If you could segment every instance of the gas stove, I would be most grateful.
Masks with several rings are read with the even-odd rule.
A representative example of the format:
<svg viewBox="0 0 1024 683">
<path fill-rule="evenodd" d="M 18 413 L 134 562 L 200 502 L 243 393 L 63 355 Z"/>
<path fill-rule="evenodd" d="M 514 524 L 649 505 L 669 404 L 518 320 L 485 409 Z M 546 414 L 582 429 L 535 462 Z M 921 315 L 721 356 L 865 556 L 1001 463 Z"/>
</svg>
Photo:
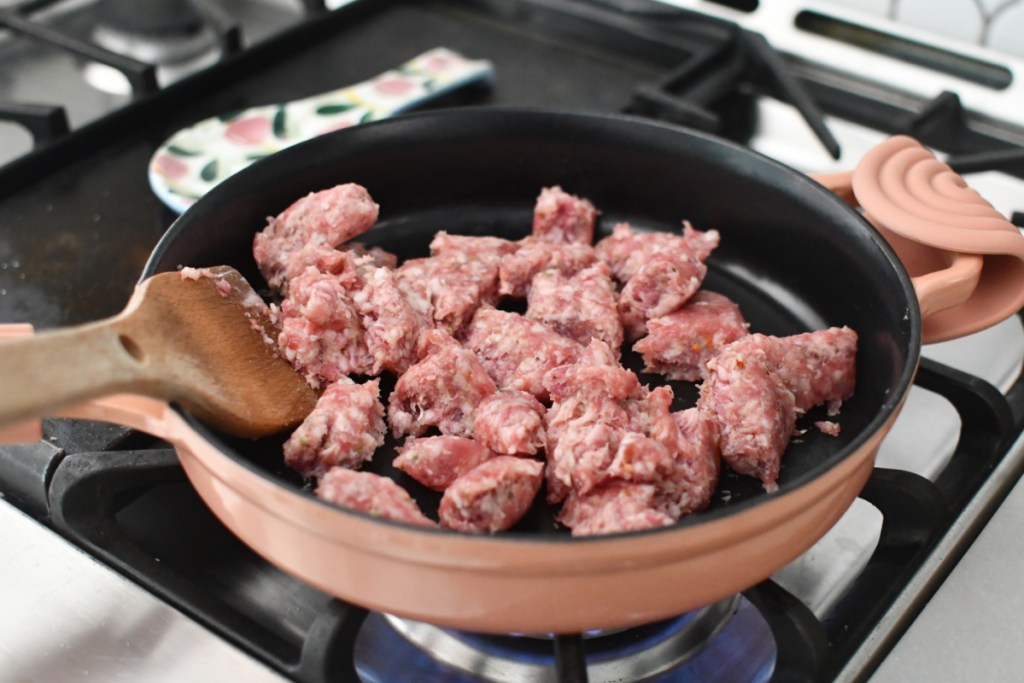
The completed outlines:
<svg viewBox="0 0 1024 683">
<path fill-rule="evenodd" d="M 708 0 L 466 0 L 321 2 L 193 0 L 160 11 L 122 0 L 40 0 L 8 3 L 0 11 L 0 81 L 0 288 L 0 320 L 53 328 L 110 316 L 122 308 L 152 246 L 176 215 L 148 190 L 145 169 L 156 147 L 182 126 L 227 111 L 304 96 L 363 80 L 440 44 L 495 65 L 494 85 L 456 92 L 425 106 L 528 105 L 630 113 L 714 132 L 809 173 L 851 168 L 866 150 L 892 133 L 911 133 L 938 152 L 1003 213 L 1020 225 L 1024 210 L 1024 118 L 1011 103 L 1021 101 L 1022 57 L 907 25 L 856 7 L 822 2 L 712 2 Z M 1024 467 L 1023 327 L 1016 316 L 970 338 L 926 346 L 917 381 L 860 499 L 818 545 L 758 587 L 693 613 L 625 632 L 503 637 L 464 633 L 366 611 L 327 596 L 267 564 L 228 533 L 193 492 L 167 444 L 121 427 L 69 420 L 47 420 L 42 442 L 0 447 L 0 531 L 6 549 L 1 649 L 15 681 L 128 676 L 144 680 L 219 679 L 320 681 L 905 680 L 922 647 L 939 652 L 932 604 L 959 605 L 945 590 L 965 583 L 959 574 L 978 565 L 972 543 L 1000 537 L 1002 510 L 1020 510 L 1015 485 Z"/>
</svg>

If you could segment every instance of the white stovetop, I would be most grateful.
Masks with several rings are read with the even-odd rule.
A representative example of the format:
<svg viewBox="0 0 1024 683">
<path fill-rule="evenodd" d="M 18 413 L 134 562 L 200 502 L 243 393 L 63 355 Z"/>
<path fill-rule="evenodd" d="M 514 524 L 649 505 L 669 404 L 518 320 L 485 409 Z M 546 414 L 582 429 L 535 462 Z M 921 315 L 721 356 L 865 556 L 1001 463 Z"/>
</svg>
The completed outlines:
<svg viewBox="0 0 1024 683">
<path fill-rule="evenodd" d="M 1015 487 L 967 553 L 883 663 L 871 679 L 871 683 L 905 683 L 909 681 L 927 681 L 937 683 L 1008 683 L 1020 681 L 1024 670 L 1024 589 L 1021 578 L 1024 567 L 1024 480 Z"/>
<path fill-rule="evenodd" d="M 205 682 L 236 680 L 251 683 L 280 683 L 283 679 L 193 621 L 34 521 L 0 498 L 0 681 L 7 683 L 38 683 L 94 680 L 156 683 Z"/>
</svg>

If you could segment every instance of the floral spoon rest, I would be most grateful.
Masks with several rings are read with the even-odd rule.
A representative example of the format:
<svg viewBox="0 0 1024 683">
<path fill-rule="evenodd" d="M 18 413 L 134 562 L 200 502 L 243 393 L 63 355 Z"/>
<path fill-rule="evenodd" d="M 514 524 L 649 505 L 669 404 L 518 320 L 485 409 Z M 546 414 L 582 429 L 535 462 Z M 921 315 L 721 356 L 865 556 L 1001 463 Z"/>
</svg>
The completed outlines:
<svg viewBox="0 0 1024 683">
<path fill-rule="evenodd" d="M 453 90 L 472 83 L 491 83 L 494 75 L 493 65 L 487 60 L 470 60 L 446 48 L 435 48 L 418 56 L 406 63 L 364 82 L 290 102 L 259 106 L 204 120 L 176 133 L 160 146 L 151 159 L 148 174 L 150 186 L 159 199 L 170 208 L 180 213 L 224 179 L 260 159 L 297 143 L 331 131 L 382 118 L 407 110 Z"/>
</svg>

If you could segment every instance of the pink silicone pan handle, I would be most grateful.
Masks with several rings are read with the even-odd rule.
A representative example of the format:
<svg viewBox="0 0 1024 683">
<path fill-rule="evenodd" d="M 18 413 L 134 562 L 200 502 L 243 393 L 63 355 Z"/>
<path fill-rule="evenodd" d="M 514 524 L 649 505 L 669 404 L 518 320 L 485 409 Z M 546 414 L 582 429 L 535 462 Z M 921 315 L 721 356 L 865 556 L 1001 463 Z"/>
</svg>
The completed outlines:
<svg viewBox="0 0 1024 683">
<path fill-rule="evenodd" d="M 927 318 L 933 314 L 965 302 L 975 290 L 981 274 L 983 260 L 981 256 L 964 254 L 923 245 L 900 235 L 880 223 L 868 214 L 864 216 L 879 230 L 896 252 L 910 275 L 923 317 Z M 827 174 L 811 174 L 812 178 L 837 194 L 853 207 L 860 207 L 853 189 L 853 172 Z"/>
<path fill-rule="evenodd" d="M 870 150 L 852 172 L 810 176 L 856 207 L 886 237 L 911 275 L 923 317 L 923 340 L 927 343 L 956 338 L 996 324 L 1024 308 L 1024 235 L 961 178 L 917 141 L 905 136 L 893 136 Z"/>
<path fill-rule="evenodd" d="M 123 425 L 148 433 L 159 438 L 169 438 L 173 432 L 170 419 L 172 412 L 167 403 L 156 399 L 126 394 L 117 394 L 102 397 L 61 409 L 50 417 L 64 417 L 94 420 Z M 40 419 L 32 419 L 0 429 L 0 443 L 31 443 L 39 440 L 42 435 Z M 0 340 L 28 336 L 34 332 L 30 324 L 0 324 Z"/>
</svg>

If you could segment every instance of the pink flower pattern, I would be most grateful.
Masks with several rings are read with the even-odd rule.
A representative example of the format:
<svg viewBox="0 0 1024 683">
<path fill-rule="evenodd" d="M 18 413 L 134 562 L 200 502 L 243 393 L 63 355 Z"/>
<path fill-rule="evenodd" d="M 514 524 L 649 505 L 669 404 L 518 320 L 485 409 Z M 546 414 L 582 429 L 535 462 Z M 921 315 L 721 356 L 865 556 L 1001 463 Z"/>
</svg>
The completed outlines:
<svg viewBox="0 0 1024 683">
<path fill-rule="evenodd" d="M 270 137 L 272 129 L 272 122 L 264 117 L 255 116 L 235 120 L 229 123 L 224 132 L 224 138 L 236 144 L 245 146 L 258 144 Z"/>
</svg>

